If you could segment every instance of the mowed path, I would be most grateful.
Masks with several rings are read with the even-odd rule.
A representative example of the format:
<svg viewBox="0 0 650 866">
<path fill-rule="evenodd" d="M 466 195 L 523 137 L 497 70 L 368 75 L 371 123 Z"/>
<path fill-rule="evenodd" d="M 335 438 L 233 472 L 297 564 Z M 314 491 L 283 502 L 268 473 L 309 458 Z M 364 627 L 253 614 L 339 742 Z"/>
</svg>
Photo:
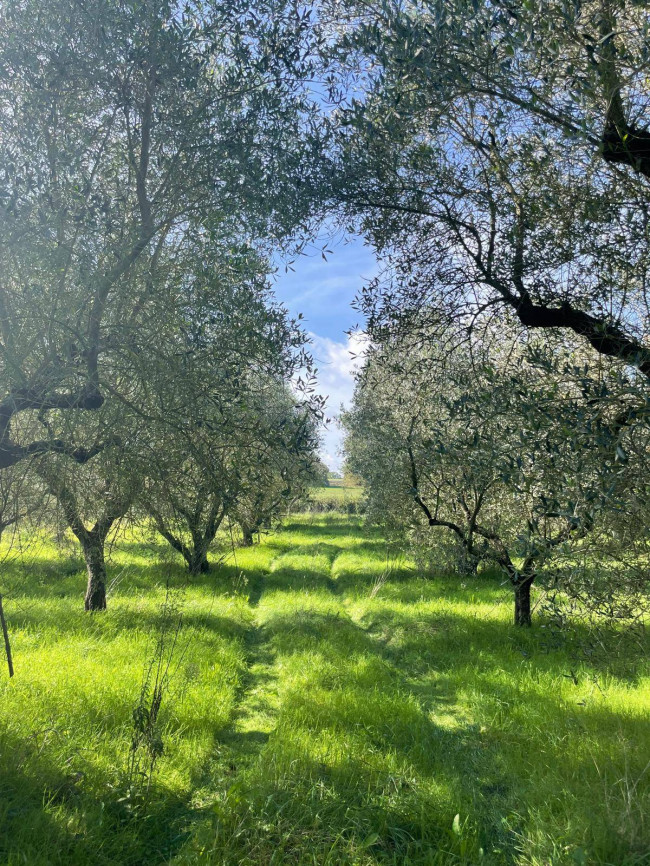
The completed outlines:
<svg viewBox="0 0 650 866">
<path fill-rule="evenodd" d="M 611 737 L 625 725 L 628 746 L 641 731 L 643 713 L 623 714 L 614 684 L 609 708 L 585 670 L 577 685 L 566 675 L 569 657 L 540 648 L 540 635 L 511 627 L 511 596 L 498 579 L 423 579 L 412 566 L 393 562 L 382 539 L 355 519 L 332 516 L 328 518 L 297 518 L 253 552 L 238 554 L 247 585 L 251 621 L 246 637 L 247 670 L 230 727 L 219 734 L 221 778 L 214 780 L 218 792 L 210 821 L 197 831 L 185 854 L 197 862 L 245 864 L 510 863 L 583 862 L 591 862 L 589 844 L 611 850 L 611 863 L 628 862 L 615 853 L 628 829 L 614 832 L 593 815 L 594 790 L 603 782 L 594 762 L 609 761 L 612 767 L 630 757 L 611 749 Z M 634 760 L 642 771 L 642 742 Z"/>
<path fill-rule="evenodd" d="M 283 534 L 265 543 L 266 563 L 248 576 L 248 602 L 252 616 L 245 640 L 247 672 L 243 679 L 239 703 L 233 717 L 232 729 L 222 734 L 222 742 L 232 749 L 233 769 L 237 758 L 241 763 L 257 756 L 278 723 L 282 705 L 281 691 L 292 681 L 287 668 L 287 655 L 305 648 L 311 640 L 313 650 L 317 650 L 323 635 L 323 626 L 338 627 L 352 622 L 337 580 L 337 565 L 342 559 L 358 564 L 363 561 L 367 570 L 373 572 L 382 545 L 379 540 L 369 541 L 356 525 L 346 525 L 347 534 L 342 536 L 340 520 L 325 525 L 290 524 Z M 239 559 L 246 561 L 246 555 L 239 552 Z M 374 554 L 369 565 L 369 551 Z"/>
<path fill-rule="evenodd" d="M 252 553 L 256 569 L 246 572 L 247 552 L 239 552 L 252 616 L 245 642 L 248 663 L 232 725 L 218 736 L 221 764 L 228 787 L 217 807 L 213 844 L 202 852 L 210 862 L 229 862 L 225 850 L 237 863 L 290 862 L 372 862 L 387 838 L 395 854 L 432 837 L 426 849 L 452 849 L 458 841 L 454 832 L 455 804 L 445 805 L 444 828 L 435 827 L 424 810 L 431 796 L 437 799 L 448 788 L 435 781 L 426 794 L 418 778 L 424 766 L 433 766 L 461 750 L 460 719 L 444 680 L 425 658 L 406 660 L 399 646 L 407 634 L 420 640 L 432 628 L 427 619 L 412 617 L 407 629 L 392 605 L 380 602 L 389 584 L 406 592 L 406 604 L 413 603 L 412 571 L 394 560 L 380 536 L 363 528 L 359 520 L 335 518 L 296 521 Z"/>
</svg>

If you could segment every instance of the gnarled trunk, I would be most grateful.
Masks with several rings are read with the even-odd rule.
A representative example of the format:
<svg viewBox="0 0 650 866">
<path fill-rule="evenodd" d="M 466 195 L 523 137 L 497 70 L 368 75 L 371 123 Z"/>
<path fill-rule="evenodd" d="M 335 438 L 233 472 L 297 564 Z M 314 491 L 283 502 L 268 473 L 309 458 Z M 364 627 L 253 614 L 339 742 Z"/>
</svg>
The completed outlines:
<svg viewBox="0 0 650 866">
<path fill-rule="evenodd" d="M 104 548 L 107 536 L 115 522 L 125 515 L 131 503 L 131 496 L 127 493 L 112 494 L 107 497 L 101 513 L 93 527 L 89 530 L 85 525 L 74 490 L 67 486 L 52 468 L 41 466 L 38 472 L 47 484 L 50 491 L 57 499 L 62 508 L 68 525 L 80 543 L 87 569 L 88 579 L 87 588 L 84 600 L 85 611 L 97 611 L 106 609 L 106 570 Z"/>
<path fill-rule="evenodd" d="M 185 556 L 190 574 L 194 576 L 208 572 L 210 568 L 207 556 L 207 552 L 216 532 L 216 526 L 214 530 L 210 520 L 204 532 L 197 523 L 190 527 L 192 539 L 192 545 L 186 548 L 187 552 Z"/>
<path fill-rule="evenodd" d="M 206 553 L 200 550 L 198 551 L 195 550 L 190 553 L 189 557 L 186 557 L 186 560 L 190 574 L 194 576 L 209 572 L 210 568 Z"/>
<path fill-rule="evenodd" d="M 253 545 L 254 541 L 253 535 L 255 531 L 250 527 L 244 524 L 240 524 L 241 529 L 242 533 L 242 546 L 249 547 Z"/>
<path fill-rule="evenodd" d="M 514 621 L 515 625 L 520 626 L 532 626 L 531 611 L 531 587 L 535 577 L 525 577 L 514 583 L 515 608 Z"/>
<path fill-rule="evenodd" d="M 88 578 L 87 589 L 84 601 L 85 610 L 90 611 L 106 610 L 106 570 L 104 554 L 104 538 L 90 531 L 81 542 L 84 557 L 87 569 Z"/>
</svg>

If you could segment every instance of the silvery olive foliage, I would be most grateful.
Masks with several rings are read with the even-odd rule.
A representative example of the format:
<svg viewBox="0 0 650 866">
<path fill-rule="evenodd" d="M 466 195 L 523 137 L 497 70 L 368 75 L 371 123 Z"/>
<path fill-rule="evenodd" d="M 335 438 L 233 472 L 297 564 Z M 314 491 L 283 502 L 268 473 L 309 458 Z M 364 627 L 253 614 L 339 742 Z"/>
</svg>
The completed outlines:
<svg viewBox="0 0 650 866">
<path fill-rule="evenodd" d="M 372 336 L 380 340 L 385 329 L 431 329 L 440 319 L 424 322 L 420 311 L 428 309 L 469 330 L 513 314 L 525 328 L 571 331 L 601 354 L 635 365 L 647 376 L 650 364 L 646 341 L 647 321 L 649 146 L 647 73 L 648 18 L 640 3 L 621 1 L 522 3 L 425 0 L 404 3 L 387 1 L 372 10 L 365 4 L 332 5 L 342 17 L 333 32 L 329 63 L 338 86 L 339 108 L 331 120 L 337 145 L 330 149 L 329 173 L 331 194 L 351 220 L 367 234 L 386 267 L 358 299 Z"/>
<path fill-rule="evenodd" d="M 14 441 L 13 422 L 22 412 L 98 408 L 115 387 L 113 353 L 158 331 L 178 309 L 158 294 L 158 266 L 196 237 L 235 244 L 283 236 L 293 226 L 286 175 L 298 158 L 296 126 L 308 110 L 299 87 L 306 23 L 290 4 L 190 3 L 51 0 L 45 4 L 24 0 L 3 7 L 0 55 L 0 244 L 3 276 L 0 305 L 2 399 L 0 403 L 0 464 L 6 466 L 44 450 L 66 450 L 65 442 Z"/>
<path fill-rule="evenodd" d="M 306 497 L 310 487 L 321 482 L 323 468 L 317 454 L 320 441 L 320 432 L 317 416 L 308 402 L 298 400 L 286 385 L 262 380 L 259 384 L 259 404 L 256 414 L 257 421 L 245 461 L 239 474 L 239 491 L 232 513 L 233 518 L 239 523 L 244 545 L 252 545 L 255 533 L 269 528 L 276 517 L 284 515 L 298 502 Z"/>
<path fill-rule="evenodd" d="M 103 548 L 106 526 L 123 514 L 148 474 L 146 455 L 158 440 L 202 424 L 216 403 L 244 400 L 247 370 L 285 382 L 300 371 L 309 383 L 311 365 L 302 331 L 273 300 L 270 291 L 270 252 L 284 247 L 303 214 L 302 194 L 293 181 L 307 142 L 298 133 L 309 121 L 315 107 L 303 84 L 309 73 L 310 16 L 291 3 L 262 0 L 253 6 L 236 1 L 202 3 L 51 0 L 44 3 L 22 0 L 0 9 L 3 37 L 0 49 L 0 253 L 3 276 L 0 287 L 0 469 L 33 464 L 85 549 L 84 533 L 99 527 L 101 539 L 93 539 L 87 608 L 105 607 Z M 128 477 L 128 496 L 116 493 Z"/>
<path fill-rule="evenodd" d="M 421 423 L 419 411 L 382 431 L 378 413 L 369 439 L 384 437 L 376 456 L 387 477 L 411 478 L 410 495 L 396 497 L 391 483 L 380 493 L 379 474 L 365 461 L 375 512 L 403 527 L 411 521 L 447 520 L 453 541 L 449 557 L 470 545 L 488 547 L 503 570 L 513 572 L 498 544 L 504 543 L 516 572 L 525 573 L 531 556 L 547 575 L 564 551 L 603 542 L 601 575 L 617 598 L 628 587 L 633 608 L 646 578 L 642 566 L 634 578 L 631 555 L 644 521 L 648 404 L 648 208 L 650 144 L 647 77 L 648 16 L 642 4 L 620 0 L 530 3 L 418 0 L 404 3 L 388 0 L 371 9 L 367 4 L 326 4 L 330 37 L 326 53 L 337 109 L 329 118 L 332 140 L 326 159 L 326 184 L 343 220 L 363 232 L 379 257 L 381 268 L 356 301 L 375 349 L 359 386 L 359 396 L 348 423 L 376 399 L 365 377 L 388 366 L 406 394 L 434 393 L 432 417 Z M 501 479 L 499 539 L 474 540 L 478 519 L 468 493 L 458 493 L 469 466 L 484 520 L 488 514 L 493 481 L 482 496 L 483 472 Z M 502 345 L 510 333 L 534 347 L 535 361 L 514 371 L 503 364 Z M 418 493 L 432 453 L 450 475 L 427 498 Z M 418 425 L 438 430 L 444 419 L 462 421 L 461 439 L 446 427 L 439 443 Z M 575 590 L 585 574 L 566 554 L 564 574 Z M 350 438 L 353 467 L 363 453 L 359 427 Z M 596 604 L 597 582 L 584 578 L 582 598 Z M 491 417 L 505 428 L 506 440 L 486 423 Z M 540 441 L 524 454 L 523 434 Z M 577 401 L 549 400 L 554 391 Z M 554 448 L 549 449 L 545 423 L 553 433 Z M 409 351 L 414 364 L 400 363 Z M 503 461 L 515 461 L 506 473 Z"/>
<path fill-rule="evenodd" d="M 252 543 L 251 535 L 301 494 L 311 478 L 319 443 L 317 417 L 308 401 L 300 400 L 283 381 L 258 374 L 243 374 L 234 384 L 221 383 L 218 390 L 204 401 L 201 414 L 194 413 L 177 430 L 161 424 L 150 448 L 144 485 L 138 501 L 158 532 L 183 556 L 191 575 L 209 571 L 208 553 L 224 520 L 241 524 L 245 543 Z"/>
<path fill-rule="evenodd" d="M 270 294 L 264 259 L 248 248 L 208 246 L 193 240 L 163 261 L 149 287 L 161 301 L 170 298 L 165 329 L 139 331 L 114 355 L 116 379 L 122 386 L 92 413 L 77 410 L 39 413 L 38 424 L 48 432 L 48 441 L 64 440 L 86 459 L 73 461 L 68 454 L 43 453 L 34 464 L 82 547 L 89 577 L 86 606 L 90 611 L 105 607 L 106 575 L 103 548 L 109 533 L 127 514 L 152 521 L 154 526 L 184 559 L 192 575 L 208 570 L 208 551 L 221 525 L 254 480 L 271 485 L 271 480 L 259 475 L 260 455 L 269 449 L 291 448 L 291 443 L 278 437 L 283 424 L 268 425 L 265 419 L 278 391 L 288 396 L 286 381 L 305 364 L 304 335 Z M 300 454 L 307 463 L 314 460 L 318 439 L 314 432 L 320 406 L 307 395 L 295 394 L 290 405 L 307 418 L 313 435 L 304 440 Z M 92 440 L 89 450 L 80 443 Z"/>
<path fill-rule="evenodd" d="M 522 342 L 503 333 L 500 351 L 447 351 L 431 342 L 420 348 L 401 338 L 371 350 L 358 381 L 353 408 L 343 417 L 349 466 L 367 483 L 371 516 L 431 552 L 434 563 L 437 539 L 442 538 L 443 560 L 436 567 L 448 565 L 450 549 L 456 551 L 461 571 L 475 570 L 480 562 L 498 568 L 514 588 L 516 624 L 531 623 L 530 589 L 535 580 L 551 587 L 575 573 L 576 556 L 592 571 L 605 561 L 595 554 L 616 525 L 621 532 L 616 592 L 640 597 L 648 588 L 647 574 L 630 571 L 621 563 L 621 540 L 638 535 L 647 512 L 647 433 L 618 421 L 638 396 L 638 387 L 624 368 L 613 370 L 596 355 L 560 343 L 553 347 L 536 341 Z"/>
</svg>

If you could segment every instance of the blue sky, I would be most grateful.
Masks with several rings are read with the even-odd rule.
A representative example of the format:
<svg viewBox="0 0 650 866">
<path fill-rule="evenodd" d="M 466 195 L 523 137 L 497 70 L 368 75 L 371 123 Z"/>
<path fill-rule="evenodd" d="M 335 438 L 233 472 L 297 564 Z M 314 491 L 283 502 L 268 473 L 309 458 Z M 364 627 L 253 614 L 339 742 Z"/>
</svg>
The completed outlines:
<svg viewBox="0 0 650 866">
<path fill-rule="evenodd" d="M 345 332 L 358 324 L 363 329 L 363 323 L 357 311 L 352 309 L 351 304 L 362 285 L 377 272 L 377 263 L 372 251 L 357 236 L 348 241 L 327 242 L 332 253 L 323 261 L 320 247 L 315 246 L 292 264 L 293 270 L 285 274 L 283 267 L 279 270 L 274 288 L 277 298 L 294 314 L 303 313 L 305 325 L 312 339 L 312 351 L 318 366 L 319 391 L 328 398 L 327 407 L 328 415 L 334 419 L 323 435 L 322 457 L 329 467 L 337 470 L 341 464 L 340 450 L 341 435 L 335 420 L 341 404 L 348 405 L 352 395 L 354 362 L 350 353 L 358 352 L 361 344 L 359 338 L 350 340 Z"/>
</svg>

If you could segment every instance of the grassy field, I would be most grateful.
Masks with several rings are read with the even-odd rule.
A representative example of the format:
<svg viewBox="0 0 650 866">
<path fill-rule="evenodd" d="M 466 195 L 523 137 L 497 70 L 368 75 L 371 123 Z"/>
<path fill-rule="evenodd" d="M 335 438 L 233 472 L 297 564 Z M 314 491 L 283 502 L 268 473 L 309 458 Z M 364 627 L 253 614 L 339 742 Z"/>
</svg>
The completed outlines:
<svg viewBox="0 0 650 866">
<path fill-rule="evenodd" d="M 353 476 L 350 476 L 338 478 L 329 476 L 328 485 L 331 488 L 335 488 L 360 489 L 361 480 Z"/>
<path fill-rule="evenodd" d="M 328 487 L 319 487 L 311 488 L 310 493 L 310 497 L 316 501 L 330 499 L 340 502 L 345 501 L 357 501 L 361 499 L 363 494 L 363 488 L 359 486 L 337 486 L 333 485 Z"/>
<path fill-rule="evenodd" d="M 299 515 L 254 548 L 238 550 L 220 568 L 189 583 L 163 547 L 125 540 L 114 549 L 108 612 L 90 617 L 82 611 L 83 579 L 79 564 L 46 543 L 33 546 L 22 563 L 4 563 L 2 584 L 15 658 L 16 677 L 0 672 L 0 864 L 175 864 L 553 864 L 650 864 L 650 674 L 644 653 L 617 655 L 613 664 L 577 662 L 568 646 L 551 648 L 547 629 L 517 630 L 511 625 L 511 594 L 494 579 L 423 579 L 405 564 L 388 559 L 383 539 L 352 517 Z M 160 658 L 169 675 L 157 723 L 146 729 L 151 696 L 141 687 L 150 665 Z M 163 748 L 151 775 L 146 761 Z M 128 771 L 133 756 L 143 774 Z"/>
<path fill-rule="evenodd" d="M 331 511 L 341 511 L 356 514 L 363 505 L 363 488 L 352 486 L 330 486 L 328 487 L 316 487 L 310 489 L 308 498 L 302 508 L 304 511 L 320 513 Z"/>
</svg>

